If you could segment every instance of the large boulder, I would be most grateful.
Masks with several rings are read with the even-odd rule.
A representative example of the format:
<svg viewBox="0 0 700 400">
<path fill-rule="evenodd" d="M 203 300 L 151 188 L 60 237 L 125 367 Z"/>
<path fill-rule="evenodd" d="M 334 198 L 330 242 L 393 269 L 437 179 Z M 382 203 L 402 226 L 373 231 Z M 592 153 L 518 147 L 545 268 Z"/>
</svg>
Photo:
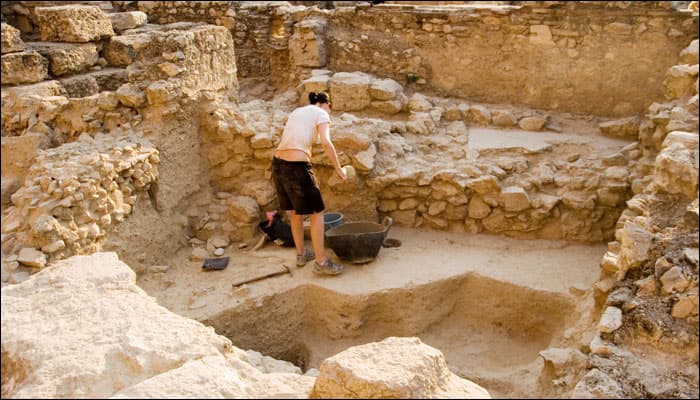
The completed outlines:
<svg viewBox="0 0 700 400">
<path fill-rule="evenodd" d="M 448 369 L 444 356 L 440 351 L 421 342 L 420 338 L 410 337 L 403 338 L 389 337 L 382 341 L 353 347 L 325 360 L 322 364 L 311 394 L 312 398 L 436 398 L 447 396 L 461 398 L 491 398 L 486 390 L 473 382 L 460 378 Z"/>
<path fill-rule="evenodd" d="M 75 256 L 49 267 L 20 284 L 2 287 L 2 367 L 3 397 L 63 397 L 67 398 L 116 396 L 122 398 L 159 397 L 276 397 L 282 395 L 307 398 L 314 378 L 284 372 L 290 369 L 268 374 L 261 372 L 248 362 L 243 351 L 232 346 L 230 340 L 215 333 L 212 328 L 170 312 L 161 306 L 135 284 L 135 273 L 113 253 L 95 253 L 89 256 Z"/>
</svg>

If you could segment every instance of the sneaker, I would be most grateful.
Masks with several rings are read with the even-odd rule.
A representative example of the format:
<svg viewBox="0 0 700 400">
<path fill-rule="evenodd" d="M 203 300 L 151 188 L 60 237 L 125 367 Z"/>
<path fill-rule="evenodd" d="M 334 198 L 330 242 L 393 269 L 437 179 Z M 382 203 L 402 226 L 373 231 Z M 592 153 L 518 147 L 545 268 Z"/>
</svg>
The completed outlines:
<svg viewBox="0 0 700 400">
<path fill-rule="evenodd" d="M 337 275 L 343 272 L 343 266 L 339 264 L 334 263 L 329 259 L 325 259 L 327 260 L 320 264 L 318 262 L 314 262 L 313 272 L 317 274 L 330 275 Z"/>
<path fill-rule="evenodd" d="M 314 252 L 308 249 L 304 249 L 303 254 L 299 255 L 296 256 L 296 263 L 297 267 L 302 267 L 306 265 L 306 263 L 307 263 L 315 258 Z"/>
</svg>

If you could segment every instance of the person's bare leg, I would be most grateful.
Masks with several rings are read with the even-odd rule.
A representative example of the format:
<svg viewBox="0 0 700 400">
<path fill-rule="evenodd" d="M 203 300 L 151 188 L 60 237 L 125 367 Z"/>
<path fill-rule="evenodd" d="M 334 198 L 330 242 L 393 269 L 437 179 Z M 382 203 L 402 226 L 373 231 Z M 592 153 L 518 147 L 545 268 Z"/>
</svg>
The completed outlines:
<svg viewBox="0 0 700 400">
<path fill-rule="evenodd" d="M 324 212 L 322 211 L 317 213 L 311 214 L 310 218 L 311 222 L 311 236 L 315 257 L 316 262 L 320 264 L 326 259 L 324 249 Z"/>
<path fill-rule="evenodd" d="M 298 255 L 303 254 L 304 248 L 304 242 L 303 219 L 303 215 L 298 214 L 293 210 L 289 210 L 289 216 L 292 234 L 296 249 Z"/>
</svg>

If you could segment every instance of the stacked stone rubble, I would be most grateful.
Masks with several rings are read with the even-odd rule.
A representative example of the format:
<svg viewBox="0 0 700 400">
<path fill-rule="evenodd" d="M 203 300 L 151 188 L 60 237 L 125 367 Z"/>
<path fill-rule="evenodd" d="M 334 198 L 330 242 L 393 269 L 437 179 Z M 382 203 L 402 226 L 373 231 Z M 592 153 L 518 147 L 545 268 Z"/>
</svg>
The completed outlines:
<svg viewBox="0 0 700 400">
<path fill-rule="evenodd" d="M 159 152 L 146 140 L 133 136 L 110 136 L 102 135 L 95 139 L 84 134 L 80 141 L 41 151 L 26 176 L 24 185 L 12 195 L 12 207 L 7 208 L 3 214 L 3 253 L 16 254 L 25 247 L 39 249 L 50 259 L 61 259 L 74 254 L 84 254 L 99 250 L 100 240 L 113 224 L 120 222 L 131 213 L 138 191 L 146 192 L 158 176 Z"/>
<path fill-rule="evenodd" d="M 112 19 L 97 5 L 78 4 L 56 5 L 45 2 L 34 2 L 37 4 L 17 4 L 15 8 L 32 16 L 33 23 L 29 26 L 16 22 L 25 36 L 31 39 L 24 44 L 25 50 L 19 53 L 4 54 L 2 58 L 3 72 L 3 89 L 8 85 L 23 85 L 55 80 L 65 89 L 69 97 L 84 97 L 106 90 L 114 90 L 128 79 L 123 69 L 111 66 L 103 56 L 103 47 L 115 33 Z M 7 35 L 4 27 L 3 36 Z"/>
<path fill-rule="evenodd" d="M 577 387 L 573 395 L 582 396 L 597 390 L 594 383 L 615 378 L 618 370 L 640 362 L 630 351 L 641 343 L 650 343 L 655 346 L 689 354 L 696 353 L 698 344 L 698 75 L 698 41 L 694 40 L 681 54 L 680 63 L 670 69 L 664 82 L 664 92 L 668 102 L 652 104 L 646 117 L 641 121 L 639 131 L 639 148 L 643 156 L 630 175 L 635 196 L 627 201 L 627 207 L 616 224 L 615 241 L 608 243 L 608 250 L 601 263 L 601 278 L 594 286 L 596 302 L 602 312 L 595 336 L 589 346 L 593 360 L 612 359 L 612 363 L 597 361 Z M 635 396 L 650 393 L 662 397 L 693 390 L 687 383 L 698 378 L 680 371 L 674 393 L 660 383 L 663 377 L 633 375 L 625 380 L 639 382 L 636 388 L 613 382 L 616 392 L 625 396 Z"/>
</svg>

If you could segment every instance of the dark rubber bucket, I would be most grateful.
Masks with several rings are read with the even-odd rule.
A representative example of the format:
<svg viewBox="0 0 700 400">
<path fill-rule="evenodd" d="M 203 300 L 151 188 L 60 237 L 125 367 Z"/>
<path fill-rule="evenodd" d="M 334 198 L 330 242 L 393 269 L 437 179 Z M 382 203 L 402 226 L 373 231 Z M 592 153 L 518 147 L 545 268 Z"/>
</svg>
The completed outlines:
<svg viewBox="0 0 700 400">
<path fill-rule="evenodd" d="M 375 259 L 393 222 L 390 217 L 385 217 L 382 224 L 367 222 L 357 222 L 345 223 L 336 227 L 332 228 L 325 233 L 326 243 L 335 253 L 339 258 L 345 261 L 358 264 L 370 262 Z"/>
</svg>

